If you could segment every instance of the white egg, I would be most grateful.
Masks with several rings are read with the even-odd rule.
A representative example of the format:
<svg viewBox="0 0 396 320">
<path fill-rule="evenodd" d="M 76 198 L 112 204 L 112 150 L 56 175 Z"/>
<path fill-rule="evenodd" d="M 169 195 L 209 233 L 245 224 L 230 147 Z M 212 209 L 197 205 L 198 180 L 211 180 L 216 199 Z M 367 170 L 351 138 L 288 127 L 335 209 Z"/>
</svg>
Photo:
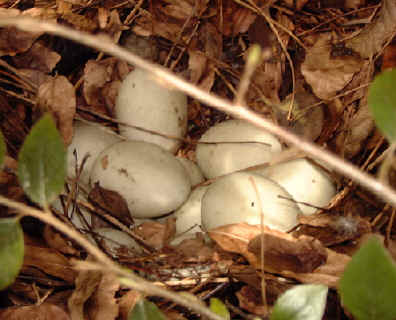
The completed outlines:
<svg viewBox="0 0 396 320">
<path fill-rule="evenodd" d="M 141 69 L 135 68 L 123 81 L 118 93 L 115 109 L 115 117 L 121 122 L 167 135 L 180 138 L 184 137 L 187 129 L 187 99 L 186 95 L 179 91 L 169 89 L 162 85 L 153 78 L 154 76 Z M 180 141 L 168 138 L 125 125 L 119 125 L 120 133 L 127 138 L 134 140 L 139 140 L 154 143 L 171 152 L 175 152 L 180 145 Z"/>
<path fill-rule="evenodd" d="M 132 253 L 141 253 L 142 249 L 140 245 L 131 237 L 126 233 L 116 229 L 110 228 L 98 228 L 93 230 L 98 240 L 103 241 L 110 254 L 115 258 L 118 257 L 118 249 L 124 248 Z M 92 235 L 90 235 L 90 240 L 95 243 Z"/>
<path fill-rule="evenodd" d="M 286 190 L 276 183 L 257 174 L 242 172 L 237 172 L 220 178 L 210 185 L 203 197 L 202 202 L 202 227 L 207 231 L 221 226 L 243 222 L 253 225 L 260 225 L 261 221 L 261 214 L 260 205 L 262 209 L 264 225 L 274 229 L 286 232 L 297 226 L 298 222 L 297 218 L 300 211 L 296 204 L 292 201 L 286 200 L 279 197 L 292 198 Z M 258 192 L 256 194 L 252 179 L 257 187 Z"/>
<path fill-rule="evenodd" d="M 84 186 L 88 186 L 90 173 L 92 166 L 100 152 L 109 146 L 122 140 L 120 138 L 110 132 L 110 129 L 106 129 L 96 125 L 89 125 L 80 121 L 76 121 L 74 125 L 74 132 L 72 141 L 67 150 L 67 164 L 68 176 L 74 178 L 76 165 L 80 167 L 83 159 L 86 155 L 90 155 L 85 163 L 79 180 Z M 74 153 L 76 151 L 77 163 Z"/>
<path fill-rule="evenodd" d="M 177 157 L 177 158 L 181 163 L 185 169 L 190 179 L 191 183 L 192 186 L 196 185 L 204 181 L 204 177 L 201 170 L 200 169 L 196 163 L 188 159 L 181 157 Z"/>
<path fill-rule="evenodd" d="M 268 167 L 254 171 L 254 172 L 262 175 L 276 182 L 288 191 L 295 201 L 302 202 L 318 207 L 323 207 L 329 204 L 330 201 L 336 193 L 336 188 L 330 176 L 321 168 L 306 159 L 296 159 Z M 318 209 L 299 203 L 297 204 L 304 215 L 312 215 Z"/>
<path fill-rule="evenodd" d="M 190 195 L 186 202 L 177 210 L 176 210 L 172 216 L 176 218 L 176 238 L 172 242 L 172 244 L 176 244 L 187 238 L 192 238 L 196 232 L 201 232 L 201 201 L 204 194 L 208 188 L 208 186 L 202 186 L 193 190 Z"/>
<path fill-rule="evenodd" d="M 129 210 L 133 218 L 152 218 L 160 216 L 170 212 L 181 206 L 187 198 L 191 190 L 191 186 L 189 178 L 185 170 L 179 161 L 172 154 L 165 150 L 154 144 L 140 141 L 122 141 L 104 150 L 98 157 L 91 171 L 91 184 L 98 182 L 102 188 L 111 190 L 116 192 L 126 200 Z"/>
<path fill-rule="evenodd" d="M 230 173 L 270 161 L 274 154 L 280 152 L 282 147 L 277 138 L 247 122 L 242 120 L 228 120 L 212 127 L 202 136 L 199 142 L 210 142 L 214 144 L 198 144 L 196 151 L 197 162 L 203 173 L 206 178 L 212 178 Z"/>
</svg>

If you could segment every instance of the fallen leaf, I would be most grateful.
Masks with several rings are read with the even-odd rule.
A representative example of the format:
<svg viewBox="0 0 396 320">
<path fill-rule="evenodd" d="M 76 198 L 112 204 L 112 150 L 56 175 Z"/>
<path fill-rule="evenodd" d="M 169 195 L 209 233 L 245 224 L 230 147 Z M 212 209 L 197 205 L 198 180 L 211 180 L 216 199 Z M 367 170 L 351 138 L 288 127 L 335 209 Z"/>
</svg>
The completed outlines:
<svg viewBox="0 0 396 320">
<path fill-rule="evenodd" d="M 112 117 L 116 98 L 121 82 L 130 71 L 131 69 L 124 61 L 120 61 L 114 58 L 108 58 L 100 61 L 89 60 L 86 64 L 84 70 L 84 76 L 83 91 L 84 97 L 89 106 L 95 111 Z"/>
<path fill-rule="evenodd" d="M 45 225 L 43 235 L 46 242 L 48 246 L 64 254 L 77 256 L 79 252 L 73 247 L 71 242 L 65 238 L 62 234 L 56 231 L 51 227 L 49 225 Z"/>
<path fill-rule="evenodd" d="M 19 53 L 27 51 L 32 45 L 37 38 L 41 36 L 44 32 L 31 32 L 23 31 L 14 27 L 0 28 L 0 56 L 4 56 L 6 55 L 10 56 L 14 56 Z"/>
<path fill-rule="evenodd" d="M 45 303 L 40 305 L 24 306 L 10 307 L 4 310 L 0 311 L 0 319 L 15 320 L 23 320 L 27 319 L 32 320 L 55 320 L 53 319 L 62 320 L 70 320 L 69 316 L 64 310 L 57 306 L 52 304 Z"/>
<path fill-rule="evenodd" d="M 55 250 L 54 249 L 41 247 L 34 245 L 30 245 L 25 243 L 25 250 L 24 263 L 22 273 L 25 267 L 35 267 L 49 275 L 62 279 L 68 283 L 73 283 L 76 276 L 76 274 L 72 266 L 67 258 Z"/>
<path fill-rule="evenodd" d="M 377 15 L 377 19 L 370 23 L 366 24 L 366 27 L 356 36 L 345 41 L 345 46 L 352 49 L 364 58 L 369 58 L 381 51 L 385 43 L 395 36 L 396 28 L 396 3 L 392 0 L 384 0 L 380 10 Z"/>
<path fill-rule="evenodd" d="M 23 69 L 31 69 L 43 72 L 48 73 L 52 72 L 57 63 L 60 61 L 61 57 L 59 54 L 45 46 L 44 44 L 39 41 L 36 41 L 29 50 L 23 53 L 16 56 L 12 59 L 16 67 Z"/>
<path fill-rule="evenodd" d="M 58 76 L 47 81 L 40 85 L 37 96 L 37 103 L 40 115 L 48 111 L 54 116 L 59 130 L 66 145 L 70 144 L 73 136 L 73 121 L 76 111 L 76 96 L 74 87 L 65 76 Z"/>
<path fill-rule="evenodd" d="M 344 88 L 351 80 L 355 73 L 357 73 L 362 67 L 362 60 L 354 56 L 342 56 L 332 57 L 331 35 L 329 33 L 324 33 L 319 35 L 317 40 L 313 46 L 307 50 L 305 59 L 301 66 L 301 71 L 307 82 L 311 87 L 315 95 L 321 99 L 327 100 L 336 95 L 338 91 Z"/>
<path fill-rule="evenodd" d="M 89 201 L 93 203 L 97 211 L 109 214 L 115 217 L 128 226 L 134 223 L 128 208 L 128 206 L 124 198 L 115 191 L 105 189 L 99 186 L 99 183 L 95 183 L 94 187 L 90 192 L 88 197 Z M 108 226 L 108 223 L 103 224 L 103 220 L 96 215 L 92 215 L 92 224 L 93 228 Z"/>
<path fill-rule="evenodd" d="M 242 309 L 246 310 L 250 313 L 263 317 L 268 317 L 268 307 L 263 305 L 261 294 L 258 290 L 252 287 L 248 286 L 243 286 L 236 294 L 238 299 L 239 305 Z"/>
<path fill-rule="evenodd" d="M 296 272 L 304 273 L 311 272 L 321 265 L 325 263 L 327 258 L 327 253 L 325 248 L 319 241 L 312 237 L 308 236 L 302 236 L 297 239 L 290 236 L 288 237 L 280 237 L 277 232 L 267 232 L 262 235 L 260 235 L 251 240 L 248 246 L 248 250 L 256 255 L 259 261 L 261 261 L 262 243 L 264 246 L 263 250 L 264 258 L 264 264 L 276 272 L 280 270 L 290 270 Z"/>
<path fill-rule="evenodd" d="M 89 319 L 94 320 L 114 320 L 118 316 L 119 310 L 119 306 L 116 302 L 115 294 L 119 289 L 120 285 L 118 279 L 114 274 L 110 273 L 103 273 L 101 279 L 97 288 L 89 300 L 88 309 Z"/>
<path fill-rule="evenodd" d="M 174 237 L 174 231 L 173 233 L 168 229 L 173 227 L 169 224 L 164 224 L 157 222 L 144 222 L 135 228 L 134 227 L 134 232 L 139 236 L 144 239 L 149 246 L 153 247 L 158 249 L 163 247 L 167 243 L 168 243 L 170 239 Z"/>
<path fill-rule="evenodd" d="M 78 320 L 85 319 L 84 314 L 84 306 L 86 302 L 96 290 L 100 283 L 102 278 L 102 274 L 98 271 L 84 270 L 80 271 L 75 281 L 75 289 L 73 293 L 68 300 L 68 307 L 70 314 L 71 320 Z"/>
<path fill-rule="evenodd" d="M 139 292 L 134 290 L 130 290 L 124 294 L 118 301 L 119 309 L 119 315 L 121 319 L 122 320 L 128 320 L 128 316 L 130 312 L 134 307 L 136 303 L 136 302 L 142 299 L 142 294 Z"/>
</svg>

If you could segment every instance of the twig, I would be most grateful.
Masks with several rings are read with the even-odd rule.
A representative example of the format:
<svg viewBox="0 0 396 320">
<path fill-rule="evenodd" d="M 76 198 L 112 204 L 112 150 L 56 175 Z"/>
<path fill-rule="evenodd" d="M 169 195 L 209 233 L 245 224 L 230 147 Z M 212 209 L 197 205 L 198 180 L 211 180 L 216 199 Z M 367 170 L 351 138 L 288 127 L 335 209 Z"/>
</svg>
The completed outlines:
<svg viewBox="0 0 396 320">
<path fill-rule="evenodd" d="M 290 144 L 296 145 L 296 147 L 304 151 L 312 157 L 325 162 L 334 169 L 377 195 L 385 201 L 396 207 L 396 192 L 390 187 L 378 181 L 371 176 L 363 172 L 358 168 L 335 155 L 317 146 L 310 142 L 291 133 L 285 129 L 263 118 L 258 114 L 248 109 L 246 105 L 234 105 L 229 101 L 201 89 L 181 78 L 171 73 L 162 67 L 149 62 L 135 55 L 129 51 L 113 43 L 108 37 L 102 36 L 93 36 L 83 32 L 77 31 L 67 27 L 26 17 L 0 18 L 0 26 L 7 26 L 12 25 L 26 31 L 41 31 L 60 36 L 80 43 L 107 53 L 124 60 L 141 68 L 151 73 L 163 81 L 188 94 L 192 97 L 221 111 L 225 112 L 234 117 L 244 119 L 261 128 L 279 137 Z"/>
<path fill-rule="evenodd" d="M 0 195 L 0 203 L 18 211 L 24 215 L 32 216 L 52 226 L 77 242 L 83 247 L 99 261 L 101 265 L 94 264 L 96 270 L 109 272 L 113 272 L 118 275 L 120 282 L 127 285 L 132 288 L 146 293 L 168 299 L 193 310 L 206 317 L 213 320 L 224 320 L 223 318 L 215 314 L 205 307 L 185 297 L 159 287 L 137 276 L 131 272 L 127 271 L 119 266 L 103 253 L 99 248 L 94 245 L 78 232 L 57 219 L 49 212 L 44 212 L 34 208 L 7 198 Z"/>
</svg>

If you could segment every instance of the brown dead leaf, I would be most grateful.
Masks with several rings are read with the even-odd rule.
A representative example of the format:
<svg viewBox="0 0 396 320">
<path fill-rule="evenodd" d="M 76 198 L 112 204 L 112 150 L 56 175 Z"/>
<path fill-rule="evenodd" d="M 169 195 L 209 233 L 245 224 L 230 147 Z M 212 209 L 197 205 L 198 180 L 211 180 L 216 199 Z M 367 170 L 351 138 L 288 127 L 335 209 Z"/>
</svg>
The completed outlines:
<svg viewBox="0 0 396 320">
<path fill-rule="evenodd" d="M 24 263 L 23 268 L 28 267 L 34 267 L 44 272 L 49 275 L 62 279 L 69 283 L 73 283 L 76 276 L 76 274 L 67 258 L 58 252 L 53 249 L 49 248 L 40 247 L 36 245 L 31 245 L 25 244 L 25 248 Z"/>
<path fill-rule="evenodd" d="M 86 102 L 97 112 L 112 116 L 116 98 L 121 82 L 130 71 L 131 69 L 124 61 L 120 61 L 114 58 L 109 58 L 99 61 L 89 60 L 84 69 L 84 77 L 83 92 Z"/>
<path fill-rule="evenodd" d="M 35 40 L 43 34 L 42 32 L 29 32 L 23 31 L 13 27 L 4 28 L 0 29 L 0 56 L 6 56 L 4 55 L 14 56 L 19 53 L 27 51 L 31 47 Z"/>
<path fill-rule="evenodd" d="M 205 240 L 202 234 L 198 234 L 196 238 L 190 239 L 186 239 L 176 246 L 175 247 L 176 251 L 181 253 L 188 259 L 195 259 L 200 262 L 205 262 L 210 261 L 213 255 L 213 249 L 205 243 Z"/>
<path fill-rule="evenodd" d="M 54 68 L 61 58 L 59 54 L 45 46 L 44 44 L 37 40 L 29 50 L 21 54 L 14 56 L 12 60 L 17 68 L 22 69 L 31 69 L 39 71 L 46 73 L 50 73 Z"/>
<path fill-rule="evenodd" d="M 255 20 L 257 16 L 252 10 L 240 6 L 234 1 L 229 0 L 224 2 L 223 7 L 223 14 L 224 20 L 222 33 L 223 31 L 224 36 L 232 36 L 232 37 L 236 36 L 240 33 L 244 33 L 248 30 L 251 25 Z"/>
<path fill-rule="evenodd" d="M 86 302 L 96 290 L 100 283 L 102 278 L 102 274 L 98 271 L 82 270 L 84 271 L 80 271 L 75 281 L 75 289 L 73 293 L 70 297 L 68 301 L 68 306 L 70 314 L 71 320 L 78 320 L 85 319 L 84 314 L 84 306 Z"/>
<path fill-rule="evenodd" d="M 71 242 L 66 239 L 62 234 L 56 231 L 51 227 L 47 224 L 44 228 L 44 232 L 43 235 L 45 240 L 49 247 L 59 251 L 64 254 L 71 255 L 78 255 L 78 250 L 77 250 L 73 247 Z"/>
<path fill-rule="evenodd" d="M 122 320 L 128 320 L 128 316 L 130 311 L 134 308 L 135 304 L 142 298 L 142 294 L 139 292 L 134 290 L 130 290 L 120 298 L 118 303 L 119 307 L 119 315 L 121 319 Z"/>
<path fill-rule="evenodd" d="M 44 303 L 45 304 L 38 305 L 26 306 L 10 307 L 4 310 L 0 311 L 0 319 L 15 320 L 27 320 L 25 319 L 34 320 L 55 320 L 53 319 L 62 320 L 70 320 L 69 316 L 64 310 L 57 306 L 52 304 Z"/>
<path fill-rule="evenodd" d="M 267 230 L 264 234 L 256 237 L 249 242 L 248 250 L 256 255 L 259 261 L 261 261 L 261 257 L 262 243 L 264 246 L 264 264 L 276 272 L 279 270 L 290 270 L 296 272 L 311 272 L 321 265 L 326 262 L 327 254 L 325 247 L 319 241 L 312 237 L 306 236 L 302 236 L 297 239 L 289 235 L 285 237 L 277 232 Z"/>
<path fill-rule="evenodd" d="M 336 95 L 338 91 L 344 88 L 351 80 L 355 73 L 361 69 L 363 61 L 357 57 L 349 55 L 339 56 L 332 56 L 331 35 L 330 33 L 323 33 L 319 35 L 317 40 L 313 46 L 306 53 L 305 59 L 301 66 L 301 71 L 307 82 L 311 87 L 316 96 L 322 99 L 327 100 Z"/>
<path fill-rule="evenodd" d="M 114 191 L 105 189 L 99 186 L 99 183 L 95 183 L 94 188 L 90 192 L 88 197 L 89 201 L 95 205 L 96 210 L 109 214 L 115 217 L 128 226 L 134 223 L 128 208 L 128 206 L 124 198 Z M 108 226 L 103 224 L 101 219 L 94 214 L 92 217 L 92 225 L 94 229 L 101 226 Z"/>
<path fill-rule="evenodd" d="M 393 0 L 382 0 L 382 6 L 378 14 L 378 18 L 372 22 L 367 24 L 365 28 L 360 33 L 360 34 L 346 41 L 345 46 L 352 49 L 365 59 L 373 56 L 380 52 L 384 44 L 395 36 L 396 30 L 396 2 Z"/>
<path fill-rule="evenodd" d="M 237 253 L 243 255 L 253 267 L 260 268 L 258 257 L 254 254 L 248 251 L 248 245 L 251 240 L 261 234 L 260 226 L 254 226 L 242 223 L 217 228 L 209 232 L 209 236 L 225 251 Z M 275 272 L 284 276 L 295 279 L 305 283 L 319 283 L 333 287 L 335 287 L 337 282 L 350 258 L 348 255 L 337 253 L 330 249 L 326 249 L 327 253 L 327 259 L 326 263 L 321 265 L 310 273 L 298 273 L 288 270 L 273 270 L 271 267 L 271 261 L 265 261 L 264 267 L 267 272 Z M 280 239 L 295 241 L 299 239 L 294 239 L 291 235 L 278 231 L 271 230 L 264 226 L 264 232 L 269 234 L 278 235 Z"/>
<path fill-rule="evenodd" d="M 307 106 L 317 103 L 318 99 L 311 93 L 307 91 L 304 87 L 305 82 L 301 79 L 298 79 L 296 84 L 294 104 L 292 110 L 292 117 L 293 121 L 287 121 L 289 110 L 290 98 L 287 98 L 281 105 L 274 107 L 275 115 L 279 124 L 287 128 L 294 133 L 311 141 L 315 141 L 319 136 L 321 134 L 324 123 L 324 113 L 322 105 L 318 105 L 312 108 L 304 108 Z"/>
<path fill-rule="evenodd" d="M 268 307 L 263 305 L 261 294 L 258 290 L 253 287 L 247 286 L 243 286 L 236 294 L 239 302 L 239 306 L 243 309 L 249 312 L 262 317 L 268 317 Z"/>
<path fill-rule="evenodd" d="M 7 98 L 0 94 L 0 128 L 3 134 L 8 147 L 8 152 L 11 156 L 16 157 L 19 149 L 27 134 L 28 130 L 24 120 L 24 112 L 19 112 L 20 106 L 18 105 L 10 105 Z M 23 105 L 21 109 L 24 110 Z"/>
<path fill-rule="evenodd" d="M 163 224 L 158 222 L 144 222 L 135 228 L 134 231 L 137 235 L 144 239 L 149 246 L 159 249 L 169 242 L 169 240 L 173 238 L 175 233 L 175 226 L 173 226 L 168 222 L 167 224 Z M 173 232 L 172 232 L 171 228 L 174 228 Z"/>
<path fill-rule="evenodd" d="M 367 96 L 361 100 L 359 111 L 352 116 L 350 120 L 344 122 L 343 127 L 339 129 L 340 131 L 336 138 L 336 144 L 337 150 L 341 151 L 348 160 L 357 154 L 365 146 L 365 142 L 371 133 L 375 126 L 374 119 L 373 121 L 372 115 L 368 107 L 367 100 Z"/>
<path fill-rule="evenodd" d="M 340 277 L 341 277 L 347 264 L 348 264 L 351 259 L 348 255 L 344 254 L 337 253 L 333 250 L 327 249 L 328 258 L 326 264 L 321 266 L 311 273 L 294 273 L 290 271 L 284 271 L 280 273 L 284 276 L 292 278 L 302 282 L 302 283 L 315 284 L 321 284 L 326 285 L 332 288 L 336 288 Z"/>
<path fill-rule="evenodd" d="M 115 294 L 119 289 L 120 285 L 117 278 L 114 274 L 108 273 L 103 274 L 98 286 L 94 293 L 90 298 L 88 308 L 89 319 L 94 320 L 114 320 L 118 316 L 119 310 L 119 306 L 116 302 Z"/>
<path fill-rule="evenodd" d="M 58 76 L 43 83 L 39 88 L 37 96 L 37 103 L 40 113 L 49 112 L 53 115 L 57 123 L 58 128 L 66 145 L 70 144 L 73 136 L 73 121 L 76 111 L 76 98 L 75 89 L 66 77 L 62 76 Z"/>
<path fill-rule="evenodd" d="M 33 83 L 37 88 L 45 82 L 53 78 L 49 75 L 43 72 L 37 70 L 27 69 L 20 69 L 18 70 L 21 75 L 25 77 Z"/>
<path fill-rule="evenodd" d="M 187 0 L 165 0 L 169 4 L 162 7 L 161 10 L 162 13 L 170 17 L 181 20 L 186 20 L 191 17 L 200 16 L 206 11 L 209 0 L 200 0 L 192 2 Z"/>
</svg>

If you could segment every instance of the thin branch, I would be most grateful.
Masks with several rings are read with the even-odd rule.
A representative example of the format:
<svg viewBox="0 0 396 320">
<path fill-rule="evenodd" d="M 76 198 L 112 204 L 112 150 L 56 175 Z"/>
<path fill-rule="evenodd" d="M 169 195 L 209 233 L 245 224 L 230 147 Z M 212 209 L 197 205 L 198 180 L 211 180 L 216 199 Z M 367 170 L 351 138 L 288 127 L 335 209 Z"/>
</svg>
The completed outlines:
<svg viewBox="0 0 396 320">
<path fill-rule="evenodd" d="M 203 90 L 188 82 L 180 77 L 173 74 L 166 69 L 162 67 L 146 61 L 127 50 L 115 44 L 106 36 L 94 36 L 63 26 L 26 17 L 14 17 L 0 19 L 0 26 L 14 26 L 26 31 L 41 31 L 73 40 L 99 50 L 135 65 L 151 73 L 158 79 L 186 93 L 200 101 L 221 111 L 225 112 L 234 117 L 244 119 L 261 128 L 279 137 L 290 144 L 296 145 L 296 147 L 304 151 L 312 157 L 323 161 L 335 170 L 376 194 L 385 201 L 396 207 L 396 192 L 390 187 L 381 183 L 371 176 L 363 172 L 358 168 L 337 156 L 319 147 L 314 144 L 291 133 L 285 129 L 260 116 L 260 115 L 248 109 L 246 105 L 234 105 L 229 101 Z"/>
<path fill-rule="evenodd" d="M 119 280 L 133 289 L 174 301 L 179 304 L 191 309 L 208 318 L 214 320 L 224 320 L 223 318 L 215 314 L 204 306 L 176 293 L 166 290 L 151 283 L 122 268 L 103 253 L 99 248 L 94 245 L 81 234 L 56 218 L 48 212 L 45 212 L 15 201 L 0 195 L 0 204 L 4 205 L 16 210 L 22 214 L 34 217 L 50 225 L 77 242 L 96 258 L 96 260 L 102 264 L 97 266 L 97 270 L 112 272 L 118 275 Z"/>
</svg>

